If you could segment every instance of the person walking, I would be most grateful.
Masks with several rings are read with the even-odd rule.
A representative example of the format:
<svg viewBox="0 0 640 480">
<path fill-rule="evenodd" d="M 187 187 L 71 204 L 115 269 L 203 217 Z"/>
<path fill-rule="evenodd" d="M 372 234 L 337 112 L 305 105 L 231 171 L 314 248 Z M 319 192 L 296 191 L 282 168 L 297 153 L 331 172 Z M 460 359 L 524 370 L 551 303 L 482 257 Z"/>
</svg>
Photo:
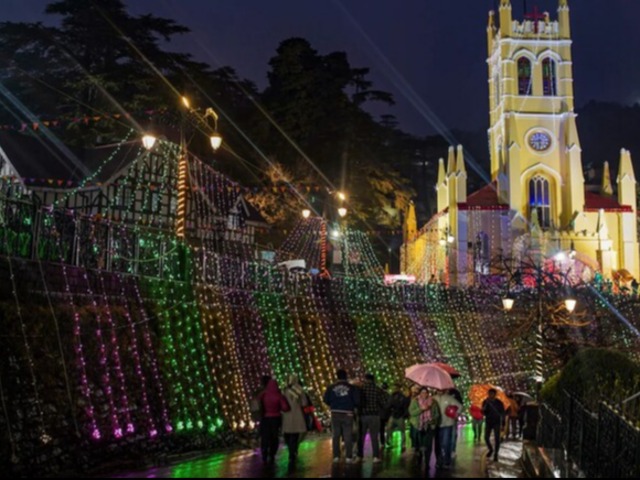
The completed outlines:
<svg viewBox="0 0 640 480">
<path fill-rule="evenodd" d="M 415 404 L 419 400 L 417 400 L 420 393 L 421 387 L 415 384 L 411 389 L 410 394 L 409 408 L 408 415 L 410 427 L 410 436 L 411 446 L 414 451 L 414 456 L 419 452 L 417 435 L 419 426 L 417 418 L 412 413 L 417 411 Z"/>
<path fill-rule="evenodd" d="M 510 435 L 514 440 L 520 437 L 521 432 L 518 431 L 519 423 L 519 414 L 520 408 L 518 403 L 513 394 L 509 393 L 507 396 L 509 402 L 507 406 L 507 411 L 508 425 L 506 437 L 507 439 Z"/>
<path fill-rule="evenodd" d="M 484 416 L 482 412 L 482 408 L 476 405 L 472 405 L 470 408 L 470 414 L 472 419 L 472 423 L 474 436 L 474 442 L 481 441 L 484 421 Z"/>
<path fill-rule="evenodd" d="M 348 383 L 348 378 L 346 370 L 337 370 L 337 382 L 329 387 L 326 391 L 324 397 L 324 402 L 330 407 L 332 418 L 332 436 L 333 458 L 334 463 L 339 463 L 341 455 L 341 438 L 344 438 L 346 453 L 346 463 L 353 463 L 353 438 L 354 414 L 359 405 L 360 399 L 356 388 Z"/>
<path fill-rule="evenodd" d="M 284 439 L 289 451 L 289 465 L 294 466 L 298 457 L 298 451 L 301 440 L 301 436 L 307 432 L 307 426 L 304 414 L 304 408 L 309 405 L 308 397 L 296 375 L 291 375 L 287 386 L 283 393 L 287 400 L 290 407 L 290 411 L 283 413 L 283 429 Z"/>
<path fill-rule="evenodd" d="M 453 433 L 454 429 L 457 425 L 458 416 L 462 410 L 462 404 L 455 399 L 448 391 L 443 391 L 434 397 L 438 405 L 441 413 L 440 417 L 439 430 L 438 434 L 439 438 L 439 445 L 437 449 L 437 464 L 438 468 L 447 469 L 451 469 L 453 448 Z"/>
<path fill-rule="evenodd" d="M 402 384 L 396 384 L 390 400 L 390 420 L 388 425 L 387 438 L 387 447 L 391 447 L 394 433 L 398 430 L 401 434 L 401 453 L 405 454 L 406 448 L 406 421 L 409 416 L 409 406 L 412 400 L 402 392 Z"/>
<path fill-rule="evenodd" d="M 416 453 L 416 463 L 421 467 L 424 460 L 428 473 L 430 466 L 430 462 L 434 446 L 434 443 L 437 427 L 440 421 L 440 410 L 438 404 L 429 393 L 427 388 L 421 388 L 420 392 L 415 402 L 412 402 L 410 409 L 410 414 L 416 433 L 416 440 L 417 444 Z"/>
<path fill-rule="evenodd" d="M 458 420 L 456 417 L 456 422 L 453 429 L 452 442 L 452 448 L 451 446 L 452 454 L 452 458 L 455 459 L 457 454 L 458 433 Z M 457 413 L 459 415 L 464 407 L 464 400 L 460 391 L 456 388 L 449 390 L 449 394 L 455 398 L 457 402 L 462 405 L 461 410 Z"/>
<path fill-rule="evenodd" d="M 282 413 L 290 411 L 290 407 L 286 399 L 282 394 L 276 381 L 272 379 L 269 380 L 265 389 L 258 397 L 262 411 L 262 416 L 260 424 L 261 446 L 263 462 L 268 465 L 273 465 L 279 446 L 279 434 L 282 422 Z"/>
<path fill-rule="evenodd" d="M 485 435 L 485 441 L 489 450 L 486 457 L 491 458 L 493 455 L 493 460 L 497 462 L 499 457 L 501 431 L 501 427 L 505 413 L 505 408 L 503 403 L 497 397 L 497 391 L 494 389 L 490 389 L 488 393 L 488 397 L 483 403 L 482 410 L 486 420 Z M 495 439 L 495 449 L 491 442 L 491 435 L 493 432 Z"/>
<path fill-rule="evenodd" d="M 364 458 L 364 447 L 367 431 L 369 434 L 373 452 L 373 464 L 381 463 L 379 436 L 379 431 L 381 422 L 380 413 L 386 406 L 386 397 L 383 391 L 375 384 L 375 377 L 371 374 L 367 374 L 361 392 L 360 410 L 361 418 L 361 426 L 359 448 L 358 455 L 360 460 Z"/>
<path fill-rule="evenodd" d="M 381 387 L 381 391 L 383 396 L 384 402 L 384 408 L 380 412 L 380 444 L 381 448 L 385 448 L 386 444 L 386 434 L 387 426 L 389 422 L 391 416 L 390 409 L 390 400 L 389 387 L 387 383 L 383 383 Z"/>
</svg>

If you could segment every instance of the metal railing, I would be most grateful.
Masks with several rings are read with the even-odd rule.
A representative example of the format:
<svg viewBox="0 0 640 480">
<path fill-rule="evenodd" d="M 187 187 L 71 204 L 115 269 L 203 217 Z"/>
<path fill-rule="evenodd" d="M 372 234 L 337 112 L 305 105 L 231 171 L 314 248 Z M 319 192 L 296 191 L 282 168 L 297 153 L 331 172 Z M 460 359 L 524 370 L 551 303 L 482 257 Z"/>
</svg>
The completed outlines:
<svg viewBox="0 0 640 480">
<path fill-rule="evenodd" d="M 565 451 L 565 457 L 588 478 L 640 478 L 640 427 L 637 423 L 622 415 L 620 407 L 610 405 L 604 402 L 599 404 L 597 413 L 591 411 L 570 395 L 565 393 L 565 400 L 562 414 L 555 411 L 547 405 L 542 405 L 540 411 L 540 421 L 538 429 L 538 444 L 548 449 L 559 449 Z"/>
</svg>

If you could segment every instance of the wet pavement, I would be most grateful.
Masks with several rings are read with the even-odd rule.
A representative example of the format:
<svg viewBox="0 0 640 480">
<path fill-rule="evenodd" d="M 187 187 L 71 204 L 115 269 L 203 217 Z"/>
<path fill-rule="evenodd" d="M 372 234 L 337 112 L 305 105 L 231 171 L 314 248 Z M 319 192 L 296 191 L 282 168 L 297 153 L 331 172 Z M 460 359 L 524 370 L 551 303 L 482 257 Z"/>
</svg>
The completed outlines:
<svg viewBox="0 0 640 480">
<path fill-rule="evenodd" d="M 479 478 L 486 477 L 487 463 L 485 458 L 486 448 L 480 444 L 474 444 L 471 426 L 460 428 L 460 435 L 454 467 L 448 471 L 436 471 L 434 467 L 428 472 L 418 469 L 413 460 L 413 455 L 401 455 L 398 434 L 394 440 L 395 447 L 384 452 L 382 464 L 374 465 L 368 440 L 364 461 L 358 464 L 350 465 L 340 464 L 335 467 L 332 463 L 331 439 L 326 435 L 309 437 L 300 447 L 300 458 L 295 469 L 290 470 L 288 464 L 288 454 L 285 447 L 281 447 L 275 466 L 269 467 L 263 466 L 259 450 L 238 450 L 218 453 L 186 461 L 180 461 L 173 465 L 126 473 L 115 478 L 365 478 Z M 505 444 L 504 460 L 502 451 L 499 464 L 492 464 L 493 476 L 505 478 L 509 476 L 519 477 L 517 467 L 501 473 L 501 468 L 512 463 L 512 458 L 521 447 L 514 443 L 510 448 Z M 431 464 L 436 465 L 433 458 Z"/>
</svg>

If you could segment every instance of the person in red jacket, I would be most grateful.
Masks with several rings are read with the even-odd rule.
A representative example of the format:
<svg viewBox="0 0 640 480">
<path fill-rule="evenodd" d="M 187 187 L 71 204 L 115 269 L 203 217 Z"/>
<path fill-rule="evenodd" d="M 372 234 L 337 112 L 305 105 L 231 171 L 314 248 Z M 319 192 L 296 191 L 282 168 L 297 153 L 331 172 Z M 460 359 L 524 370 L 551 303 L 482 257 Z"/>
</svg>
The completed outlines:
<svg viewBox="0 0 640 480">
<path fill-rule="evenodd" d="M 262 410 L 262 416 L 260 424 L 261 445 L 263 460 L 265 464 L 271 465 L 275 463 L 275 459 L 279 446 L 279 434 L 282 423 L 282 412 L 287 412 L 291 409 L 283 394 L 282 394 L 276 381 L 272 379 L 268 383 L 265 389 L 258 397 Z"/>
<path fill-rule="evenodd" d="M 474 442 L 478 442 L 482 440 L 482 435 L 484 419 L 482 408 L 476 405 L 472 405 L 470 408 L 470 412 L 472 419 L 473 430 L 474 436 Z"/>
</svg>

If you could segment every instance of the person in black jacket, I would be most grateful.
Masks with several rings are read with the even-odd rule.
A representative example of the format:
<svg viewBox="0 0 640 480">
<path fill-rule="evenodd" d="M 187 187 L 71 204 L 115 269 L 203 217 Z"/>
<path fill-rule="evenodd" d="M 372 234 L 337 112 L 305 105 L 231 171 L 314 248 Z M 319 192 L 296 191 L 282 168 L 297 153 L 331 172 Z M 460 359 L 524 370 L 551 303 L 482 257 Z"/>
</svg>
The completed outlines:
<svg viewBox="0 0 640 480">
<path fill-rule="evenodd" d="M 348 376 L 346 370 L 338 370 L 337 375 L 338 381 L 327 389 L 324 396 L 324 402 L 330 407 L 332 415 L 333 457 L 334 464 L 340 462 L 340 439 L 344 438 L 346 450 L 346 463 L 352 463 L 353 459 L 353 436 L 354 414 L 359 405 L 360 401 L 358 392 L 356 388 L 348 383 Z"/>
<path fill-rule="evenodd" d="M 381 420 L 380 413 L 386 406 L 386 394 L 375 384 L 375 377 L 371 374 L 365 375 L 365 382 L 361 390 L 360 408 L 359 410 L 361 417 L 360 421 L 361 429 L 359 433 L 358 452 L 359 459 L 362 459 L 364 454 L 364 443 L 367 431 L 369 432 L 372 445 L 373 455 L 373 463 L 381 463 L 379 436 L 379 432 Z"/>
<path fill-rule="evenodd" d="M 406 421 L 409 416 L 409 412 L 410 398 L 403 393 L 401 384 L 396 384 L 390 400 L 390 412 L 391 416 L 387 432 L 387 447 L 391 447 L 391 443 L 393 438 L 393 434 L 398 430 L 401 434 L 401 449 L 403 454 L 406 450 Z"/>
<path fill-rule="evenodd" d="M 497 397 L 497 391 L 494 389 L 490 389 L 488 393 L 489 397 L 483 402 L 482 410 L 485 417 L 486 426 L 485 439 L 488 449 L 487 457 L 490 458 L 494 454 L 494 461 L 498 461 L 500 442 L 501 429 L 506 410 L 504 404 Z M 491 434 L 493 431 L 495 438 L 495 450 L 491 443 Z"/>
</svg>

